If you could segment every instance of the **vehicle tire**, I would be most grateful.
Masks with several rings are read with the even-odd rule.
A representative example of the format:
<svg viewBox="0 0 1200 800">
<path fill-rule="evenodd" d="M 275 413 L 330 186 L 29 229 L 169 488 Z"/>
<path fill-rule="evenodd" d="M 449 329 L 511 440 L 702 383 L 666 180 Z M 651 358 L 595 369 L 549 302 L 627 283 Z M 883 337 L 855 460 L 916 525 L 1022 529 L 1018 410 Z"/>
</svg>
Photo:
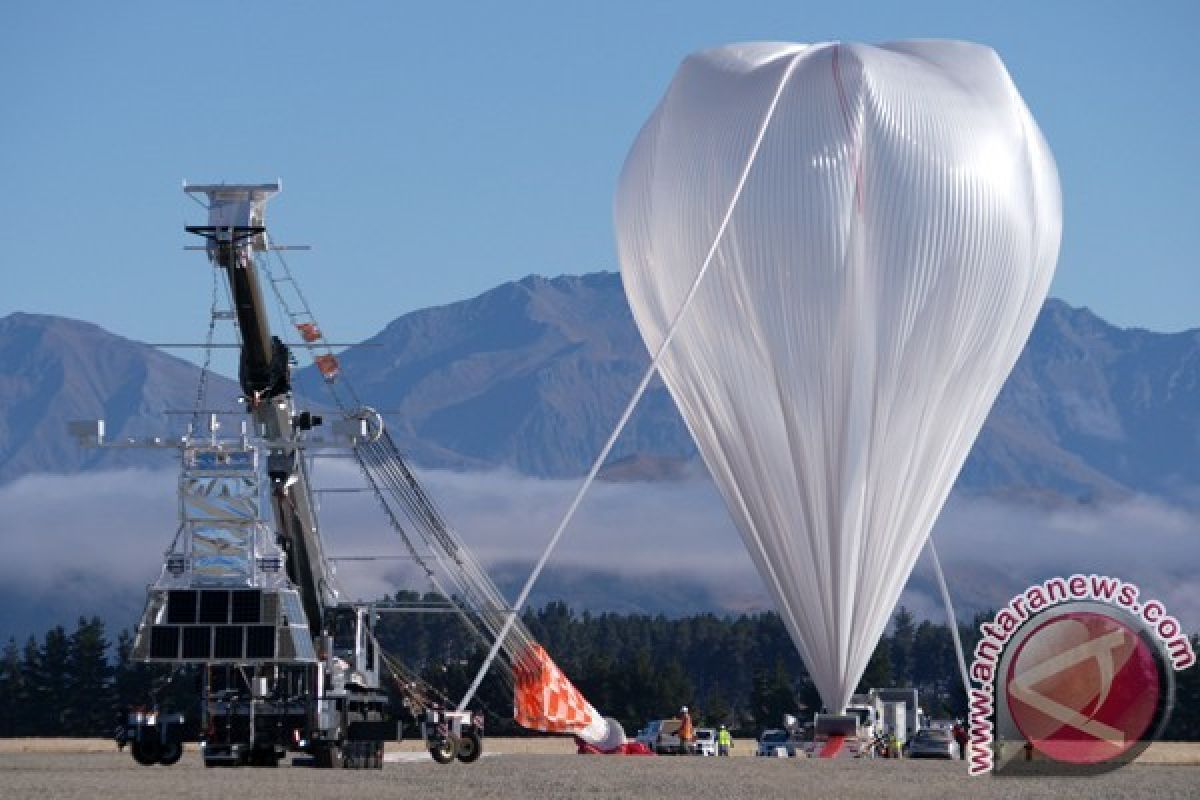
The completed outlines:
<svg viewBox="0 0 1200 800">
<path fill-rule="evenodd" d="M 457 748 L 455 744 L 451 739 L 448 739 L 440 745 L 435 745 L 429 748 L 429 752 L 436 762 L 443 765 L 452 763 L 455 758 Z"/>
<path fill-rule="evenodd" d="M 478 733 L 471 731 L 466 731 L 459 740 L 457 748 L 456 756 L 459 761 L 463 763 L 472 763 L 476 761 L 481 757 L 482 751 L 482 740 Z"/>
<path fill-rule="evenodd" d="M 314 762 L 316 767 L 326 769 L 341 768 L 343 764 L 342 754 L 337 744 L 327 744 L 316 750 L 314 754 Z"/>
<path fill-rule="evenodd" d="M 137 763 L 143 766 L 152 766 L 159 763 L 162 748 L 159 742 L 153 739 L 147 739 L 143 740 L 135 740 L 132 744 L 131 750 L 133 758 Z"/>
<path fill-rule="evenodd" d="M 181 758 L 183 754 L 183 745 L 179 742 L 169 742 L 162 746 L 158 761 L 161 765 L 170 766 L 178 762 Z"/>
</svg>

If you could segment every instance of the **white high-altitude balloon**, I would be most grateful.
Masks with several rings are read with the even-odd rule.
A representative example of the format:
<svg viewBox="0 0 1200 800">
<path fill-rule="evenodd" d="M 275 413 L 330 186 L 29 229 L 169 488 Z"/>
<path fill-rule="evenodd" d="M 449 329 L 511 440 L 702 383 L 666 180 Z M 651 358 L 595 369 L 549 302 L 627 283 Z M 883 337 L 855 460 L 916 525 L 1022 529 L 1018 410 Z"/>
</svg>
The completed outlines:
<svg viewBox="0 0 1200 800">
<path fill-rule="evenodd" d="M 753 43 L 710 50 L 687 57 L 627 156 L 616 196 L 615 219 L 622 278 L 635 319 L 650 352 L 657 352 L 702 268 L 708 268 L 659 365 L 661 373 L 828 708 L 837 713 L 847 704 L 986 415 L 1026 341 L 1051 281 L 1061 234 L 1060 189 L 1051 153 L 1001 62 L 989 47 L 951 41 L 913 41 L 881 45 Z"/>
</svg>

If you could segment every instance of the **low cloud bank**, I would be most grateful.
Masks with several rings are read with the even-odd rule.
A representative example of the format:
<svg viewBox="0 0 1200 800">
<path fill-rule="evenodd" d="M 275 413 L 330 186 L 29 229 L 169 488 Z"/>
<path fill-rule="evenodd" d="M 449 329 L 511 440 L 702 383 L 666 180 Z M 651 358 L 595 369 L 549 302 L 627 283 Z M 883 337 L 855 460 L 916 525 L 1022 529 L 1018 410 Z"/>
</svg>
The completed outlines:
<svg viewBox="0 0 1200 800">
<path fill-rule="evenodd" d="M 0 487 L 0 606 L 0 634 L 23 634 L 82 614 L 123 615 L 130 625 L 178 527 L 175 471 L 122 470 L 66 476 L 32 475 Z M 934 534 L 960 616 L 998 606 L 1030 583 L 1061 573 L 1100 571 L 1139 583 L 1145 595 L 1159 597 L 1189 630 L 1200 630 L 1199 515 L 1152 498 L 1136 498 L 1108 506 L 1046 509 L 981 498 L 954 498 L 944 511 Z M 660 607 L 686 614 L 691 597 L 699 610 L 754 610 L 771 604 L 714 487 L 705 479 L 658 484 L 596 483 L 547 569 L 546 581 L 574 605 L 620 610 L 653 609 L 656 592 L 670 599 Z M 423 471 L 422 478 L 452 524 L 510 594 L 541 551 L 578 486 L 577 481 L 537 479 L 506 472 L 470 473 Z M 405 550 L 368 493 L 321 494 L 323 530 L 330 555 L 402 555 Z M 429 588 L 407 561 L 339 562 L 339 578 L 349 597 L 374 598 L 401 588 Z M 937 621 L 945 618 L 926 556 L 921 557 L 900 602 Z M 362 485 L 352 464 L 321 464 L 316 479 L 322 487 L 352 488 Z M 610 598 L 605 596 L 604 574 L 616 575 Z"/>
<path fill-rule="evenodd" d="M 1065 506 L 1048 509 L 983 498 L 953 498 L 942 514 L 933 534 L 954 601 L 961 609 L 980 610 L 995 609 L 1029 585 L 1056 575 L 1099 573 L 1118 577 L 1139 584 L 1144 597 L 1158 597 L 1189 631 L 1200 631 L 1200 513 L 1149 497 L 1141 496 L 1097 506 Z M 928 558 L 922 555 L 903 598 L 935 620 L 944 618 Z"/>
</svg>

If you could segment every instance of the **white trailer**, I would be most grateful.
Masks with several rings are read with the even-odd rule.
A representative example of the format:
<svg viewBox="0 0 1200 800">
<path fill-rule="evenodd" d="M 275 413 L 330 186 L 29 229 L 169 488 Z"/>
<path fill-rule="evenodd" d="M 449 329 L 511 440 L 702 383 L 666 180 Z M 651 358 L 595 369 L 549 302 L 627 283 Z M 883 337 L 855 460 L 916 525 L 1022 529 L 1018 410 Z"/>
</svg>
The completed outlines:
<svg viewBox="0 0 1200 800">
<path fill-rule="evenodd" d="M 890 735 L 894 734 L 902 746 L 909 738 L 909 730 L 907 722 L 907 708 L 905 702 L 884 702 L 883 707 L 883 718 L 882 727 L 883 731 Z"/>
<path fill-rule="evenodd" d="M 880 688 L 871 690 L 871 694 L 875 696 L 885 706 L 890 703 L 902 703 L 905 707 L 905 723 L 902 736 L 898 731 L 898 736 L 904 740 L 911 739 L 920 728 L 924 727 L 923 712 L 919 705 L 918 691 L 914 688 Z"/>
</svg>

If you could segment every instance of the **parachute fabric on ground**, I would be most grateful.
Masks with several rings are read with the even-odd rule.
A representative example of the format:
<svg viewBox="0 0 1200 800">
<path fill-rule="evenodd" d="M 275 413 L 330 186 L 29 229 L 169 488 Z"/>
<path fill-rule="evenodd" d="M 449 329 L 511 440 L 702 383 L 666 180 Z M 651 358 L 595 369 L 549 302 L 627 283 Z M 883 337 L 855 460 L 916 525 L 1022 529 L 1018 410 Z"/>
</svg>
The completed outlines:
<svg viewBox="0 0 1200 800">
<path fill-rule="evenodd" d="M 660 365 L 661 373 L 827 706 L 837 713 L 847 704 L 968 452 L 1031 330 L 1052 278 L 1061 232 L 1060 189 L 1051 153 L 998 57 L 991 49 L 970 43 L 923 41 L 880 45 L 755 43 L 717 48 L 688 57 L 633 145 L 619 181 L 614 216 L 623 282 L 639 331 L 654 353 L 712 247 L 715 258 Z M 749 158 L 754 160 L 738 197 L 739 180 Z M 737 202 L 726 228 L 721 224 L 732 197 Z"/>
</svg>

